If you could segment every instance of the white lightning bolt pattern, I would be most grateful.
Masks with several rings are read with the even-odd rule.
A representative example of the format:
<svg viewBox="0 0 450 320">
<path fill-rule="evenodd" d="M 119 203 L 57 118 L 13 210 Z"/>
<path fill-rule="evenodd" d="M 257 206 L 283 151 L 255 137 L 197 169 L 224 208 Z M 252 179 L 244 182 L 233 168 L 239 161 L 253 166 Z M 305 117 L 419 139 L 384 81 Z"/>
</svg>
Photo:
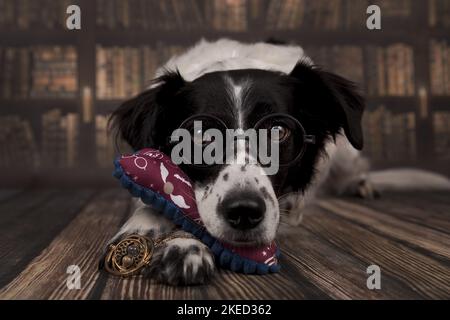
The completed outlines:
<svg viewBox="0 0 450 320">
<path fill-rule="evenodd" d="M 171 199 L 178 207 L 188 209 L 190 208 L 190 206 L 186 204 L 185 200 L 182 196 L 178 195 L 174 195 L 170 194 L 170 197 Z"/>
<path fill-rule="evenodd" d="M 161 162 L 160 167 L 161 177 L 164 183 L 166 183 L 167 178 L 169 173 L 165 166 Z"/>
<path fill-rule="evenodd" d="M 188 181 L 179 175 L 177 174 L 175 174 L 174 177 L 186 184 L 191 187 L 193 186 L 188 182 L 190 181 Z"/>
</svg>

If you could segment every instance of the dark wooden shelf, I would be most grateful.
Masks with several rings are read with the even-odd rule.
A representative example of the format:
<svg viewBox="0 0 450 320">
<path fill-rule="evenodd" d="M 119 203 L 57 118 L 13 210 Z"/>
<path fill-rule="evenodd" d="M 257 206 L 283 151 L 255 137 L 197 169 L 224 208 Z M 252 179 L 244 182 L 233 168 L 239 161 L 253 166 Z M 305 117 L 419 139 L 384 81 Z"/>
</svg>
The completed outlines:
<svg viewBox="0 0 450 320">
<path fill-rule="evenodd" d="M 95 103 L 96 113 L 99 114 L 108 114 L 112 112 L 120 106 L 122 102 L 126 100 L 126 98 L 122 99 L 97 99 Z"/>
<path fill-rule="evenodd" d="M 68 188 L 89 185 L 94 187 L 117 186 L 118 184 L 117 180 L 112 176 L 113 168 L 113 159 L 111 159 L 111 164 L 110 168 L 97 167 L 94 165 L 88 168 L 35 168 L 33 169 L 9 167 L 8 172 L 2 176 L 2 187 L 8 187 L 44 186 L 51 187 L 58 187 L 62 186 Z"/>
<path fill-rule="evenodd" d="M 450 29 L 433 28 L 429 28 L 428 31 L 429 36 L 433 38 L 438 38 L 438 40 L 446 40 L 444 39 L 450 40 Z"/>
<path fill-rule="evenodd" d="M 437 111 L 449 111 L 450 113 L 450 96 L 434 96 L 430 98 L 430 105 L 432 110 Z"/>
<path fill-rule="evenodd" d="M 418 100 L 419 98 L 415 96 L 385 96 L 383 97 L 367 97 L 366 99 L 367 105 L 369 110 L 373 110 L 381 105 L 385 105 L 391 112 L 398 113 L 412 111 L 416 111 Z M 430 109 L 434 111 L 450 111 L 450 96 L 431 96 L 429 99 Z"/>
<path fill-rule="evenodd" d="M 116 30 L 100 31 L 96 32 L 96 43 L 105 46 L 149 45 L 160 43 L 167 43 L 181 45 L 191 45 L 200 39 L 215 40 L 222 38 L 228 38 L 239 41 L 250 42 L 264 41 L 270 38 L 288 42 L 294 41 L 300 45 L 311 44 L 319 44 L 323 45 L 338 44 L 352 44 L 356 43 L 365 44 L 387 44 L 395 42 L 410 43 L 414 43 L 417 36 L 404 30 L 397 32 L 383 30 L 368 30 L 354 31 L 336 30 L 324 31 L 300 29 L 298 30 L 252 30 L 239 32 L 202 30 L 182 31 L 183 30 L 165 31 L 151 30 L 147 31 L 121 30 Z"/>
<path fill-rule="evenodd" d="M 79 31 L 73 30 L 51 30 L 39 29 L 37 30 L 13 30 L 9 31 L 1 30 L 0 33 L 0 46 L 20 46 L 43 45 L 76 45 L 79 34 Z"/>
<path fill-rule="evenodd" d="M 377 108 L 382 105 L 386 106 L 392 113 L 414 112 L 417 107 L 417 97 L 413 96 L 382 96 L 380 97 L 367 97 L 366 100 L 367 106 L 369 110 L 373 110 Z"/>
<path fill-rule="evenodd" d="M 61 98 L 49 99 L 45 99 L 16 99 L 0 100 L 0 114 L 4 115 L 9 114 L 15 114 L 27 116 L 28 115 L 33 115 L 45 112 L 51 109 L 61 109 L 62 113 L 73 112 L 79 112 L 79 98 Z"/>
<path fill-rule="evenodd" d="M 298 30 L 248 30 L 239 32 L 212 30 L 192 30 L 188 31 L 178 30 L 103 30 L 94 32 L 96 43 L 104 46 L 149 45 L 157 43 L 168 43 L 182 45 L 191 45 L 200 39 L 215 40 L 222 38 L 228 38 L 240 41 L 249 42 L 264 41 L 273 38 L 288 42 L 295 41 L 301 45 L 310 44 L 321 44 L 325 45 L 336 44 L 352 44 L 356 43 L 367 44 L 386 44 L 394 42 L 413 43 L 418 36 L 404 30 L 396 32 L 381 30 L 363 30 L 357 31 L 333 30 L 325 31 L 300 29 Z M 67 30 L 22 30 L 2 31 L 0 33 L 0 45 L 7 46 L 52 45 L 77 45 L 81 31 Z M 449 36 L 441 30 L 430 31 L 432 36 L 441 37 Z"/>
</svg>

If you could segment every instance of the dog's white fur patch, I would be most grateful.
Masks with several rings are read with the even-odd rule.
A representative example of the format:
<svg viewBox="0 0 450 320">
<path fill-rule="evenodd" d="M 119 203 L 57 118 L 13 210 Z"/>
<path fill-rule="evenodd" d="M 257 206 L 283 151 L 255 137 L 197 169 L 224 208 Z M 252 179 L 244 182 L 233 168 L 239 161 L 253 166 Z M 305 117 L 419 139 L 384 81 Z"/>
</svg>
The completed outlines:
<svg viewBox="0 0 450 320">
<path fill-rule="evenodd" d="M 202 40 L 194 46 L 182 54 L 171 58 L 166 64 L 157 71 L 157 76 L 163 75 L 164 70 L 178 70 L 185 80 L 192 81 L 208 72 L 245 69 L 256 69 L 269 70 L 289 73 L 300 59 L 308 62 L 312 61 L 304 54 L 304 50 L 299 46 L 289 45 L 275 45 L 261 42 L 250 44 L 241 43 L 237 41 L 226 39 L 223 39 L 212 42 Z"/>
<path fill-rule="evenodd" d="M 236 113 L 237 117 L 237 127 L 243 130 L 244 122 L 244 116 L 242 111 L 243 95 L 249 84 L 245 81 L 238 84 L 234 83 L 232 79 L 228 77 L 225 77 L 225 82 L 228 87 L 227 90 L 231 101 Z"/>
<path fill-rule="evenodd" d="M 250 164 L 246 165 L 245 173 L 241 171 L 242 165 L 232 164 L 224 167 L 214 182 L 204 186 L 196 186 L 195 193 L 198 200 L 198 209 L 203 222 L 210 233 L 215 237 L 224 241 L 232 243 L 236 241 L 240 241 L 245 238 L 257 243 L 270 243 L 275 237 L 280 216 L 278 202 L 270 180 L 264 173 L 263 169 L 259 166 Z M 246 230 L 244 234 L 231 228 L 222 216 L 217 212 L 217 207 L 221 200 L 223 200 L 227 194 L 239 190 L 250 190 L 255 192 L 261 194 L 260 188 L 265 188 L 270 198 L 264 200 L 266 207 L 266 213 L 262 222 L 255 229 Z M 226 182 L 223 180 L 226 174 L 228 178 Z"/>
</svg>

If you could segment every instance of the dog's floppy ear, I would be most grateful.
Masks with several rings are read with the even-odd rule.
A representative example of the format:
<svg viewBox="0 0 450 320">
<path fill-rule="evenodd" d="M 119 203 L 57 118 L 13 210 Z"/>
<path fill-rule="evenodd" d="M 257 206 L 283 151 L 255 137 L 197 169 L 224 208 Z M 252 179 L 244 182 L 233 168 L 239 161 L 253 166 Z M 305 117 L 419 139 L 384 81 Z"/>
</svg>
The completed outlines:
<svg viewBox="0 0 450 320">
<path fill-rule="evenodd" d="M 174 98 L 177 93 L 185 84 L 184 80 L 177 70 L 176 72 L 167 72 L 160 77 L 154 80 L 151 88 L 126 101 L 115 110 L 112 114 L 109 121 L 109 128 L 116 132 L 116 139 L 121 138 L 125 140 L 135 151 L 146 147 L 158 148 L 160 142 L 157 137 L 158 128 L 165 123 L 170 114 L 169 109 L 174 103 Z"/>
<path fill-rule="evenodd" d="M 313 95 L 316 105 L 308 107 L 316 109 L 312 112 L 320 110 L 323 115 L 334 118 L 333 121 L 338 121 L 338 126 L 343 128 L 347 138 L 356 149 L 361 150 L 363 146 L 363 136 L 361 124 L 362 115 L 364 110 L 364 99 L 358 92 L 354 83 L 338 75 L 323 70 L 319 67 L 311 65 L 305 61 L 300 61 L 294 68 L 290 75 L 300 82 L 305 91 L 309 95 Z"/>
</svg>

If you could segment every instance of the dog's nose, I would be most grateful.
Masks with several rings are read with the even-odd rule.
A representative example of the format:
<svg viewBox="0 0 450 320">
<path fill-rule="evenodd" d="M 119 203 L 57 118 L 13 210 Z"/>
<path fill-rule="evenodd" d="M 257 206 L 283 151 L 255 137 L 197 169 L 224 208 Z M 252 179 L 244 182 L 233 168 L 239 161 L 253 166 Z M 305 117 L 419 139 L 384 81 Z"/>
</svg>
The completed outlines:
<svg viewBox="0 0 450 320">
<path fill-rule="evenodd" d="M 220 204 L 219 209 L 227 221 L 233 228 L 243 230 L 251 229 L 255 227 L 263 220 L 266 208 L 264 201 L 258 194 L 247 192 L 243 192 L 241 193 L 234 193 L 227 196 Z"/>
</svg>

